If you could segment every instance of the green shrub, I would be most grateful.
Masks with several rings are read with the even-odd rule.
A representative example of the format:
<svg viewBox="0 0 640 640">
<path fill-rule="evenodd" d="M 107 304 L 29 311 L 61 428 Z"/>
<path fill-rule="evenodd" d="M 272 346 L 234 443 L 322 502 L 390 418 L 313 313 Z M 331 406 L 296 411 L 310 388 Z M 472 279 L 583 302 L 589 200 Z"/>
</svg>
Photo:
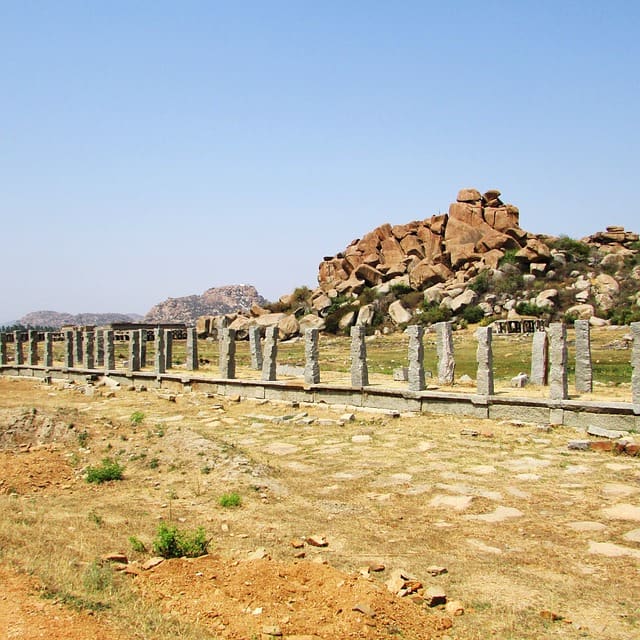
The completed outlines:
<svg viewBox="0 0 640 640">
<path fill-rule="evenodd" d="M 136 411 L 131 415 L 130 420 L 131 424 L 135 426 L 139 425 L 143 422 L 145 418 L 145 414 L 140 411 Z"/>
<path fill-rule="evenodd" d="M 111 569 L 103 565 L 95 559 L 85 570 L 83 576 L 83 587 L 89 592 L 102 592 L 112 587 L 113 583 L 113 575 Z"/>
<path fill-rule="evenodd" d="M 481 321 L 484 317 L 484 311 L 480 306 L 476 305 L 470 305 L 465 307 L 462 313 L 462 317 L 464 321 L 470 324 L 475 324 Z"/>
<path fill-rule="evenodd" d="M 490 273 L 488 270 L 484 270 L 477 275 L 472 281 L 469 285 L 470 289 L 479 295 L 486 293 L 490 289 L 491 281 Z"/>
<path fill-rule="evenodd" d="M 551 249 L 555 249 L 567 253 L 577 261 L 583 261 L 587 259 L 591 252 L 591 247 L 585 243 L 571 238 L 565 235 L 561 235 L 560 237 L 554 240 L 549 239 L 545 242 Z"/>
<path fill-rule="evenodd" d="M 219 497 L 218 501 L 221 506 L 225 508 L 237 507 L 241 505 L 241 498 L 239 494 L 235 492 L 232 492 L 223 494 Z"/>
<path fill-rule="evenodd" d="M 135 536 L 129 536 L 129 542 L 131 546 L 132 550 L 138 553 L 145 553 L 147 550 L 145 545 L 140 539 Z"/>
<path fill-rule="evenodd" d="M 633 322 L 640 322 L 640 308 L 634 305 L 626 305 L 622 306 L 618 306 L 609 313 L 609 318 L 614 325 L 627 325 Z"/>
<path fill-rule="evenodd" d="M 403 294 L 400 299 L 404 306 L 409 309 L 414 309 L 422 305 L 424 300 L 424 296 L 423 292 L 419 291 L 410 291 L 410 292 Z"/>
<path fill-rule="evenodd" d="M 433 302 L 429 303 L 424 300 L 423 305 L 422 313 L 418 314 L 417 318 L 420 324 L 424 324 L 427 325 L 450 320 L 452 314 L 449 309 L 443 309 L 439 307 L 438 303 Z"/>
<path fill-rule="evenodd" d="M 121 480 L 123 476 L 124 467 L 111 458 L 104 458 L 100 464 L 96 466 L 89 466 L 87 469 L 86 481 L 90 483 L 94 483 L 98 484 L 109 481 L 116 480 Z"/>
<path fill-rule="evenodd" d="M 153 549 L 154 553 L 165 558 L 192 557 L 198 557 L 207 553 L 208 546 L 210 541 L 206 538 L 206 534 L 204 528 L 200 527 L 195 530 L 191 531 L 180 530 L 175 526 L 164 523 L 159 525 L 153 544 Z"/>
<path fill-rule="evenodd" d="M 521 273 L 515 273 L 506 275 L 500 279 L 494 280 L 494 291 L 499 294 L 505 293 L 503 294 L 513 295 L 520 292 L 524 289 L 524 281 Z"/>
<path fill-rule="evenodd" d="M 89 434 L 86 429 L 79 433 L 78 433 L 77 437 L 78 443 L 80 447 L 85 448 L 87 445 L 89 437 Z"/>
<path fill-rule="evenodd" d="M 519 251 L 515 249 L 506 250 L 503 256 L 499 261 L 499 267 L 508 264 L 517 264 L 517 260 L 516 255 Z"/>
<path fill-rule="evenodd" d="M 346 314 L 359 309 L 360 308 L 352 304 L 347 304 L 343 306 L 340 306 L 330 313 L 325 318 L 325 331 L 334 334 L 338 334 L 341 330 L 339 325 L 340 321 Z M 331 308 L 333 308 L 333 304 Z"/>
<path fill-rule="evenodd" d="M 546 310 L 540 307 L 534 303 L 526 302 L 521 302 L 516 305 L 516 310 L 518 314 L 526 316 L 534 316 L 539 317 L 543 315 Z"/>
<path fill-rule="evenodd" d="M 412 292 L 413 290 L 411 286 L 401 283 L 395 284 L 390 287 L 390 291 L 396 298 L 400 298 L 402 296 Z"/>
</svg>

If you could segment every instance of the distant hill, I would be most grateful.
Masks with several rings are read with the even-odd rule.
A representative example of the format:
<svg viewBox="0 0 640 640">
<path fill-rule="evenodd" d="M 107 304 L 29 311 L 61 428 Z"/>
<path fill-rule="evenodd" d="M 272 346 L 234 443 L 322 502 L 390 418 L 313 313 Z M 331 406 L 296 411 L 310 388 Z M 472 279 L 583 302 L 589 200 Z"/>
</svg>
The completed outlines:
<svg viewBox="0 0 640 640">
<path fill-rule="evenodd" d="M 144 317 L 145 322 L 182 322 L 194 326 L 199 316 L 206 316 L 219 315 L 237 312 L 248 312 L 253 304 L 263 305 L 267 302 L 258 292 L 254 286 L 248 285 L 228 285 L 208 289 L 201 295 L 193 295 L 176 298 L 170 298 L 154 306 Z"/>
<path fill-rule="evenodd" d="M 141 320 L 142 316 L 138 314 L 106 313 L 90 313 L 72 314 L 47 310 L 30 312 L 15 322 L 28 328 L 28 326 L 53 327 L 57 328 L 67 325 L 75 325 L 79 326 L 88 325 L 100 326 L 116 322 L 137 322 Z"/>
</svg>

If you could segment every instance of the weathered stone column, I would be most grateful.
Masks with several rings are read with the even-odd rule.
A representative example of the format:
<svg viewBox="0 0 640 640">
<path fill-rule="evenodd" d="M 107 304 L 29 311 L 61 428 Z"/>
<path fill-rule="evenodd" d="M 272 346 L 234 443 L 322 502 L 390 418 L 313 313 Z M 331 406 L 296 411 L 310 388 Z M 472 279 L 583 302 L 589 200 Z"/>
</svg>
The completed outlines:
<svg viewBox="0 0 640 640">
<path fill-rule="evenodd" d="M 536 331 L 533 335 L 531 357 L 531 371 L 530 380 L 531 384 L 542 386 L 546 385 L 548 381 L 548 340 L 547 331 Z"/>
<path fill-rule="evenodd" d="M 259 326 L 253 326 L 248 329 L 249 337 L 251 364 L 251 368 L 255 370 L 262 370 L 263 358 L 261 340 L 261 331 Z"/>
<path fill-rule="evenodd" d="M 104 348 L 104 330 L 100 329 L 95 330 L 95 367 L 97 368 L 104 367 L 104 357 L 105 353 Z"/>
<path fill-rule="evenodd" d="M 305 359 L 304 380 L 306 384 L 318 384 L 320 381 L 319 354 L 319 330 L 315 328 L 310 328 L 305 331 Z"/>
<path fill-rule="evenodd" d="M 366 328 L 362 326 L 353 326 L 350 331 L 351 339 L 351 347 L 350 351 L 351 361 L 351 385 L 354 387 L 363 387 L 369 385 L 365 336 L 366 338 Z"/>
<path fill-rule="evenodd" d="M 74 361 L 79 367 L 83 362 L 83 336 L 82 332 L 77 328 L 74 332 Z"/>
<path fill-rule="evenodd" d="M 139 363 L 141 369 L 147 367 L 147 329 L 139 329 Z"/>
<path fill-rule="evenodd" d="M 630 325 L 633 337 L 632 358 L 631 362 L 632 366 L 632 402 L 640 407 L 640 322 L 635 322 Z"/>
<path fill-rule="evenodd" d="M 550 350 L 550 398 L 554 400 L 568 399 L 567 363 L 566 327 L 564 323 L 551 323 L 549 326 Z"/>
<path fill-rule="evenodd" d="M 110 329 L 104 331 L 104 367 L 106 372 L 115 370 L 116 366 L 114 335 L 114 331 Z"/>
<path fill-rule="evenodd" d="M 235 359 L 236 344 L 235 335 L 235 330 L 224 327 L 218 328 L 219 344 L 219 366 L 220 376 L 225 379 L 234 379 L 236 366 Z"/>
<path fill-rule="evenodd" d="M 172 330 L 168 329 L 165 332 L 165 357 L 166 365 L 165 369 L 169 371 L 172 367 L 173 361 L 173 334 Z"/>
<path fill-rule="evenodd" d="M 49 368 L 53 366 L 53 337 L 51 332 L 45 332 L 44 335 L 43 361 L 44 367 Z"/>
<path fill-rule="evenodd" d="M 36 366 L 38 363 L 38 332 L 35 330 L 28 330 L 28 353 L 27 364 L 30 366 Z"/>
<path fill-rule="evenodd" d="M 64 366 L 67 368 L 71 368 L 74 366 L 73 351 L 73 331 L 68 330 L 64 332 L 65 341 L 64 352 Z"/>
<path fill-rule="evenodd" d="M 7 364 L 7 334 L 1 331 L 0 336 L 0 366 L 3 366 Z"/>
<path fill-rule="evenodd" d="M 494 395 L 494 389 L 493 361 L 492 354 L 492 331 L 491 327 L 479 327 L 476 331 L 476 336 L 478 341 L 477 350 L 477 393 L 480 395 Z"/>
<path fill-rule="evenodd" d="M 454 381 L 455 368 L 454 349 L 453 345 L 452 324 L 449 322 L 440 322 L 435 324 L 437 343 L 438 373 L 439 382 L 442 384 L 452 385 Z"/>
<path fill-rule="evenodd" d="M 590 324 L 588 320 L 576 320 L 574 324 L 575 334 L 575 388 L 577 392 L 591 393 L 593 389 L 593 380 L 590 335 Z"/>
<path fill-rule="evenodd" d="M 424 329 L 421 325 L 411 325 L 405 330 L 409 337 L 408 354 L 408 388 L 412 391 L 423 391 L 425 387 L 424 354 L 424 345 L 423 343 Z"/>
<path fill-rule="evenodd" d="M 186 370 L 197 370 L 199 367 L 198 344 L 198 335 L 196 327 L 187 327 L 186 346 Z"/>
<path fill-rule="evenodd" d="M 21 332 L 15 330 L 14 335 L 14 365 L 24 365 L 24 357 L 23 344 L 21 340 Z"/>
<path fill-rule="evenodd" d="M 140 339 L 140 330 L 132 330 L 127 333 L 129 333 L 129 355 L 128 368 L 129 372 L 135 372 L 140 370 L 140 347 L 139 343 Z"/>
<path fill-rule="evenodd" d="M 166 362 L 164 338 L 165 338 L 165 331 L 161 328 L 156 328 L 154 331 L 154 369 L 156 374 L 163 374 L 166 370 Z"/>
<path fill-rule="evenodd" d="M 84 346 L 83 359 L 83 365 L 85 369 L 95 369 L 95 336 L 93 331 L 85 331 L 83 337 Z"/>
<path fill-rule="evenodd" d="M 262 375 L 261 377 L 263 381 L 272 381 L 276 380 L 277 362 L 277 352 L 278 330 L 278 326 L 271 326 L 266 328 L 263 358 Z"/>
</svg>

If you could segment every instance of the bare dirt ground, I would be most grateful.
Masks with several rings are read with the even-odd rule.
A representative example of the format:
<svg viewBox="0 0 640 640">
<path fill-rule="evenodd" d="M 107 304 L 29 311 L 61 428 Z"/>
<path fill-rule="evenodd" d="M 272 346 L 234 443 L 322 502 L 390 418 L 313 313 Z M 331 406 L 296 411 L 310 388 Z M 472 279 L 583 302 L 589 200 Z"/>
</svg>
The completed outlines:
<svg viewBox="0 0 640 640">
<path fill-rule="evenodd" d="M 447 417 L 385 414 L 319 406 L 300 406 L 179 394 L 172 403 L 152 392 L 100 388 L 0 378 L 0 637 L 15 638 L 298 638 L 605 638 L 631 640 L 640 635 L 640 459 L 603 451 L 568 451 L 567 441 L 584 436 L 572 429 L 521 422 L 504 423 Z M 203 526 L 211 539 L 208 557 L 165 561 L 151 569 L 142 568 L 153 555 L 152 542 L 161 521 L 187 529 Z M 124 479 L 94 486 L 85 482 L 86 468 L 109 456 L 125 465 Z M 243 503 L 235 508 L 220 507 L 219 496 L 237 491 Z M 430 597 L 445 592 L 449 605 L 428 606 Z M 125 553 L 128 565 L 105 561 L 106 554 Z M 135 536 L 149 551 L 133 551 L 129 537 Z M 327 546 L 313 546 L 324 536 Z"/>
</svg>

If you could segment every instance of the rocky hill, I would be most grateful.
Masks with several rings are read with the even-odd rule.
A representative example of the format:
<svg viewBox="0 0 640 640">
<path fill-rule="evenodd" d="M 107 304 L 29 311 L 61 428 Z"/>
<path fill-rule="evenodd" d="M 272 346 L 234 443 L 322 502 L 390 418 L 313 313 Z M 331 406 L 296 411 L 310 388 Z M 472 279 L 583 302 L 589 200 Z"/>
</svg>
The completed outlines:
<svg viewBox="0 0 640 640">
<path fill-rule="evenodd" d="M 90 313 L 72 314 L 46 310 L 28 313 L 15 323 L 27 327 L 52 327 L 57 328 L 70 325 L 80 326 L 91 325 L 98 326 L 116 322 L 137 322 L 141 320 L 142 316 L 135 314 L 109 313 Z"/>
<path fill-rule="evenodd" d="M 352 241 L 341 253 L 323 258 L 319 266 L 318 287 L 313 290 L 302 287 L 265 309 L 255 306 L 248 312 L 227 316 L 228 324 L 244 337 L 248 326 L 278 324 L 282 338 L 290 337 L 310 326 L 333 332 L 346 332 L 354 323 L 387 331 L 413 323 L 429 324 L 449 319 L 458 325 L 481 322 L 487 324 L 497 319 L 522 316 L 537 316 L 547 321 L 589 319 L 593 325 L 623 324 L 640 319 L 640 244 L 638 235 L 615 225 L 582 240 L 533 234 L 521 228 L 519 207 L 504 203 L 498 190 L 487 191 L 483 194 L 471 187 L 460 191 L 447 213 L 394 226 L 385 224 Z M 216 322 L 201 318 L 199 333 L 213 332 Z"/>
<path fill-rule="evenodd" d="M 199 316 L 214 316 L 249 311 L 253 305 L 262 305 L 267 302 L 257 291 L 255 287 L 250 285 L 228 285 L 208 289 L 201 295 L 193 295 L 176 298 L 170 298 L 154 306 L 144 317 L 144 322 L 181 322 L 194 326 Z"/>
</svg>

